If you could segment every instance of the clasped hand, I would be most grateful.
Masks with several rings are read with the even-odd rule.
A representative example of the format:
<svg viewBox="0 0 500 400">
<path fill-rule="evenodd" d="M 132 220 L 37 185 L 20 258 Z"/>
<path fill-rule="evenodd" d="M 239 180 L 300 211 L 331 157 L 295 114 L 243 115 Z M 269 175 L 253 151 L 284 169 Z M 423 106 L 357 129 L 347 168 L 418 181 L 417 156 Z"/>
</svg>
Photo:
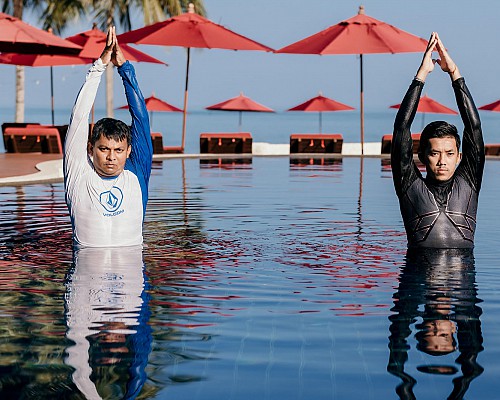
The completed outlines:
<svg viewBox="0 0 500 400">
<path fill-rule="evenodd" d="M 114 25 L 108 29 L 106 40 L 106 44 L 100 57 L 103 63 L 107 65 L 111 61 L 115 66 L 119 67 L 124 64 L 126 60 L 123 54 L 117 40 L 115 28 Z"/>
</svg>

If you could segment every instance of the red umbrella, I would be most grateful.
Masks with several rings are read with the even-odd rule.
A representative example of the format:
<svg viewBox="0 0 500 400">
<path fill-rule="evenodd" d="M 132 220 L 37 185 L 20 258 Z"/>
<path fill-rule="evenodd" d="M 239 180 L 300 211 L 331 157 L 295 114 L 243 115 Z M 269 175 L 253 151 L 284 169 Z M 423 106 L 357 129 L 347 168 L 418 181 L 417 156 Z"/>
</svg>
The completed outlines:
<svg viewBox="0 0 500 400">
<path fill-rule="evenodd" d="M 238 34 L 199 15 L 194 12 L 194 7 L 190 2 L 189 7 L 189 12 L 183 14 L 133 31 L 128 32 L 118 36 L 119 41 L 125 43 L 148 44 L 152 45 L 173 46 L 179 46 L 187 48 L 187 58 L 183 117 L 182 140 L 182 150 L 185 146 L 186 121 L 187 111 L 189 70 L 190 58 L 190 48 L 213 48 L 239 50 L 249 50 L 272 51 L 274 50 L 246 37 Z"/>
<path fill-rule="evenodd" d="M 82 47 L 82 49 L 78 55 L 83 58 L 89 58 L 93 60 L 99 58 L 102 52 L 104 42 L 106 38 L 106 33 L 98 29 L 94 25 L 93 29 L 83 32 L 65 39 Z M 139 62 L 145 62 L 168 65 L 167 64 L 126 44 L 120 44 L 120 47 L 126 59 L 130 61 Z"/>
<path fill-rule="evenodd" d="M 13 52 L 27 54 L 77 54 L 81 49 L 81 47 L 73 43 L 67 41 L 46 31 L 34 27 L 26 23 L 19 19 L 7 14 L 0 13 L 0 52 Z"/>
<path fill-rule="evenodd" d="M 361 136 L 362 154 L 364 145 L 364 107 L 363 84 L 363 54 L 374 53 L 385 53 L 422 52 L 426 49 L 427 41 L 374 18 L 365 15 L 364 7 L 360 6 L 358 15 L 330 27 L 309 37 L 278 50 L 277 53 L 320 54 L 360 54 L 360 102 Z"/>
<path fill-rule="evenodd" d="M 52 124 L 54 124 L 54 106 L 53 83 L 53 72 L 52 67 L 55 66 L 90 64 L 101 55 L 103 46 L 103 41 L 106 37 L 105 33 L 94 27 L 93 29 L 67 38 L 66 40 L 77 45 L 80 50 L 79 54 L 73 55 L 26 54 L 10 53 L 0 54 L 0 64 L 6 64 L 39 67 L 50 66 Z M 125 44 L 120 46 L 125 57 L 130 61 L 155 63 L 167 65 L 163 62 Z"/>
<path fill-rule="evenodd" d="M 424 121 L 425 113 L 450 114 L 455 115 L 459 114 L 452 109 L 445 106 L 426 95 L 425 95 L 420 98 L 419 103 L 416 111 L 422 113 L 422 130 L 424 126 Z M 389 107 L 390 108 L 399 109 L 401 104 L 396 104 Z"/>
<path fill-rule="evenodd" d="M 319 130 L 322 134 L 322 112 L 328 112 L 350 110 L 354 110 L 354 108 L 345 104 L 341 103 L 329 98 L 325 97 L 320 93 L 319 95 L 308 100 L 307 101 L 287 110 L 290 111 L 296 111 L 315 112 L 319 112 Z"/>
<path fill-rule="evenodd" d="M 205 108 L 209 110 L 234 111 L 239 111 L 239 129 L 241 132 L 242 120 L 242 111 L 253 112 L 274 112 L 274 110 L 254 101 L 250 98 L 240 93 L 240 95 L 236 97 L 227 100 L 213 105 Z"/>
<path fill-rule="evenodd" d="M 152 94 L 153 95 L 145 99 L 146 107 L 150 112 L 150 121 L 152 126 L 153 116 L 152 111 L 169 112 L 182 112 L 182 110 L 156 97 Z M 125 105 L 118 108 L 119 109 L 129 109 L 128 105 Z"/>
<path fill-rule="evenodd" d="M 500 100 L 498 100 L 496 101 L 479 107 L 479 110 L 486 110 L 496 112 L 500 112 Z"/>
</svg>

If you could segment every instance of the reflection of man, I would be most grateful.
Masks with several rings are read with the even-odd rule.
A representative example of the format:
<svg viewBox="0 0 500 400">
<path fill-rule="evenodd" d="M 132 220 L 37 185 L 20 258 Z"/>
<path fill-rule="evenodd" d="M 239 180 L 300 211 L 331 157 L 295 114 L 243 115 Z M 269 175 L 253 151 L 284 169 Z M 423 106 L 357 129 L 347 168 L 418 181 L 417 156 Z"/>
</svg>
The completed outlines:
<svg viewBox="0 0 500 400">
<path fill-rule="evenodd" d="M 478 197 L 481 185 L 485 157 L 481 126 L 478 113 L 464 80 L 455 64 L 447 52 L 437 34 L 433 33 L 430 39 L 420 67 L 402 102 L 395 121 L 391 160 L 394 182 L 407 235 L 409 247 L 458 248 L 473 248 L 474 238 Z M 459 152 L 460 137 L 455 126 L 443 121 L 435 121 L 425 127 L 420 137 L 419 158 L 426 168 L 427 174 L 424 180 L 413 160 L 412 142 L 410 127 L 415 115 L 426 77 L 434 68 L 434 62 L 431 57 L 434 50 L 438 50 L 440 58 L 438 62 L 442 70 L 449 74 L 464 127 L 463 142 L 463 158 Z"/>
<path fill-rule="evenodd" d="M 482 311 L 477 305 L 480 301 L 477 297 L 474 260 L 471 250 L 462 249 L 419 249 L 417 253 L 408 252 L 406 264 L 401 274 L 399 286 L 394 298 L 393 314 L 389 318 L 391 324 L 389 342 L 390 355 L 387 370 L 392 374 L 400 378 L 402 382 L 395 390 L 401 399 L 415 399 L 413 389 L 418 380 L 404 369 L 411 351 L 408 339 L 411 335 L 413 324 L 416 331 L 414 336 L 417 341 L 417 349 L 433 358 L 416 368 L 418 372 L 445 375 L 456 375 L 458 371 L 456 364 L 460 365 L 462 376 L 453 379 L 453 389 L 448 399 L 462 399 L 472 380 L 482 373 L 483 369 L 476 361 L 478 353 L 483 350 L 480 317 Z M 454 353 L 458 348 L 459 354 L 455 365 L 447 365 L 445 361 L 435 361 L 441 359 L 446 359 L 445 355 Z M 422 360 L 422 356 L 413 358 Z"/>
<path fill-rule="evenodd" d="M 65 143 L 64 156 L 64 169 L 66 200 L 70 213 L 75 243 L 82 246 L 128 246 L 142 244 L 142 227 L 148 196 L 148 184 L 152 161 L 152 148 L 148 115 L 143 96 L 139 88 L 133 67 L 124 57 L 118 45 L 114 28 L 110 28 L 105 47 L 100 58 L 93 64 L 79 93 L 73 111 Z M 96 123 L 89 138 L 88 131 L 88 122 L 90 111 L 96 95 L 102 74 L 110 62 L 116 66 L 123 82 L 132 120 L 131 127 L 121 121 L 110 118 L 103 118 Z"/>
<path fill-rule="evenodd" d="M 68 347 L 65 362 L 74 368 L 73 381 L 82 394 L 88 399 L 115 398 L 135 398 L 141 390 L 146 379 L 145 369 L 151 349 L 151 331 L 147 323 L 149 314 L 145 288 L 141 246 L 108 248 L 81 248 L 74 252 L 74 267 L 67 279 L 66 310 L 67 338 L 74 343 Z M 113 394 L 110 386 L 112 381 Z"/>
</svg>

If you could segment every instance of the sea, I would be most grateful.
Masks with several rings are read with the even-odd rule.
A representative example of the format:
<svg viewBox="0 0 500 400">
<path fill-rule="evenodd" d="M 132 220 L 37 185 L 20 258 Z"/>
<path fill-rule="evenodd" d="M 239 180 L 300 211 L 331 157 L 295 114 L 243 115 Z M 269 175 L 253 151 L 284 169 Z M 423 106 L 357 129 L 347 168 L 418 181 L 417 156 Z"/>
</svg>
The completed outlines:
<svg viewBox="0 0 500 400">
<path fill-rule="evenodd" d="M 290 135 L 296 133 L 342 133 L 345 143 L 360 142 L 360 111 L 326 112 L 295 112 L 279 111 L 274 113 L 248 112 L 214 111 L 201 110 L 189 111 L 187 116 L 185 152 L 189 154 L 199 153 L 199 137 L 201 133 L 228 132 L 251 132 L 254 142 L 264 142 L 276 144 L 288 144 Z M 180 146 L 182 138 L 182 113 L 166 112 L 152 112 L 150 116 L 152 132 L 160 132 L 163 136 L 165 146 Z M 364 119 L 365 131 L 364 142 L 380 142 L 383 135 L 392 133 L 394 120 L 397 110 L 391 109 L 374 109 L 365 112 Z M 487 111 L 480 111 L 485 143 L 500 143 L 500 114 Z M 412 133 L 420 132 L 427 123 L 436 120 L 444 120 L 456 125 L 461 133 L 464 127 L 459 115 L 425 114 L 417 114 L 412 126 Z M 25 108 L 25 122 L 37 122 L 43 124 L 51 124 L 51 108 Z M 70 108 L 56 108 L 54 112 L 54 121 L 56 125 L 68 124 L 71 112 Z M 12 107 L 0 108 L 0 120 L 2 122 L 14 122 L 14 111 Z M 130 123 L 130 116 L 127 110 L 115 110 L 114 117 Z M 95 121 L 105 116 L 105 109 L 95 109 Z M 3 140 L 0 144 L 0 152 L 4 151 Z"/>
</svg>

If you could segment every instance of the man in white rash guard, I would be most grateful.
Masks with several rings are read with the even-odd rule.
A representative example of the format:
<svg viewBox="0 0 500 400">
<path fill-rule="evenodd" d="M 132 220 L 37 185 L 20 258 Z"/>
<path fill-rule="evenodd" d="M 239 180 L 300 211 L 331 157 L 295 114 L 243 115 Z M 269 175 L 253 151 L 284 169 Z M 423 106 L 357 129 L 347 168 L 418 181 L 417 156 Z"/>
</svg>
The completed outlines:
<svg viewBox="0 0 500 400">
<path fill-rule="evenodd" d="M 125 58 L 118 44 L 114 27 L 108 31 L 105 47 L 100 58 L 94 62 L 87 74 L 85 82 L 80 90 L 74 106 L 64 148 L 64 177 L 67 203 L 72 223 L 74 244 L 78 246 L 103 247 L 141 245 L 143 241 L 142 229 L 148 196 L 148 185 L 152 162 L 152 147 L 148 114 L 143 97 L 137 82 L 134 68 Z M 97 121 L 89 138 L 89 117 L 103 72 L 111 61 L 116 66 L 123 83 L 132 120 L 130 127 L 123 122 L 112 118 L 104 118 Z"/>
</svg>

